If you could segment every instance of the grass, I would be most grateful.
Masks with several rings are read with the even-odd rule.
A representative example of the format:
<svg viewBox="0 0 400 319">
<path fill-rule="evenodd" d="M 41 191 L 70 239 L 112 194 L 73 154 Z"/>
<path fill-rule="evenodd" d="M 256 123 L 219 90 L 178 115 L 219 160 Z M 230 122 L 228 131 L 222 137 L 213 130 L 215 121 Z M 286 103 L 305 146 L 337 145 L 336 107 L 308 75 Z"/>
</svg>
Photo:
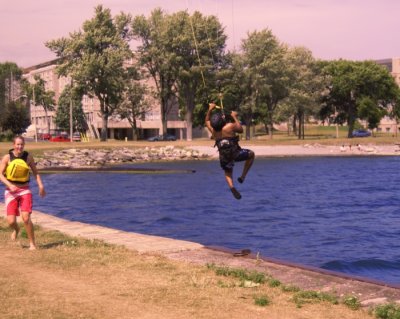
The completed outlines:
<svg viewBox="0 0 400 319">
<path fill-rule="evenodd" d="M 199 266 L 184 262 L 173 261 L 157 255 L 140 255 L 121 246 L 110 245 L 98 240 L 91 240 L 68 236 L 60 232 L 36 227 L 36 237 L 40 250 L 33 252 L 27 250 L 28 243 L 26 238 L 20 238 L 20 243 L 16 244 L 10 241 L 11 230 L 7 226 L 4 218 L 0 218 L 0 249 L 2 253 L 2 266 L 0 270 L 0 287 L 2 294 L 0 301 L 0 318 L 130 318 L 219 318 L 233 319 L 250 318 L 276 318 L 285 319 L 316 318 L 324 319 L 343 318 L 358 319 L 373 318 L 364 310 L 351 310 L 344 305 L 326 302 L 326 298 L 314 298 L 313 302 L 305 303 L 298 309 L 293 301 L 296 289 L 283 289 L 284 285 L 264 273 L 213 265 Z"/>
</svg>

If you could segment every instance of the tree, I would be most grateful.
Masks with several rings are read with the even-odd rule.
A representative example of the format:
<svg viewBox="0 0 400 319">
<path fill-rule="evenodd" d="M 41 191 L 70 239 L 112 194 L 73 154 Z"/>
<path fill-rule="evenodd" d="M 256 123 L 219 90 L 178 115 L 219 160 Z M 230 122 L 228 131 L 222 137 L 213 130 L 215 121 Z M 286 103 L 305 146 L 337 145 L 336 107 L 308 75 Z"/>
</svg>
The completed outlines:
<svg viewBox="0 0 400 319">
<path fill-rule="evenodd" d="M 195 11 L 191 17 L 186 11 L 181 11 L 171 16 L 171 23 L 170 28 L 174 31 L 175 47 L 171 48 L 177 53 L 180 61 L 178 64 L 178 73 L 176 81 L 177 90 L 184 105 L 185 117 L 187 124 L 187 140 L 192 140 L 193 113 L 197 100 L 204 103 L 204 92 L 208 90 L 215 83 L 214 79 L 217 72 L 221 66 L 226 38 L 223 28 L 215 16 L 204 16 L 199 12 Z M 207 97 L 211 98 L 209 93 Z"/>
<path fill-rule="evenodd" d="M 29 116 L 29 112 L 25 106 L 19 102 L 14 102 L 14 101 L 7 104 L 5 111 L 0 120 L 0 124 L 4 130 L 11 130 L 14 135 L 18 135 L 26 131 L 26 128 L 31 124 Z"/>
<path fill-rule="evenodd" d="M 346 118 L 348 125 L 348 137 L 351 138 L 355 122 L 358 118 L 368 120 L 370 129 L 376 127 L 388 108 L 397 104 L 399 95 L 399 88 L 387 69 L 380 65 L 372 61 L 364 61 L 360 62 L 356 61 L 338 60 L 336 61 L 328 62 L 323 69 L 323 73 L 329 77 L 331 82 L 328 87 L 327 94 L 323 97 L 324 107 L 323 112 L 328 113 L 327 109 L 331 111 L 335 108 L 339 115 Z"/>
<path fill-rule="evenodd" d="M 39 75 L 35 75 L 34 78 L 35 82 L 31 86 L 29 90 L 28 89 L 28 94 L 34 102 L 36 106 L 42 106 L 44 110 L 47 126 L 47 133 L 50 133 L 51 118 L 48 115 L 48 111 L 55 111 L 55 92 L 50 90 L 46 90 L 45 85 L 46 81 L 42 79 Z"/>
<path fill-rule="evenodd" d="M 139 62 L 148 72 L 155 84 L 155 88 L 157 96 L 160 102 L 161 108 L 162 133 L 166 135 L 167 129 L 167 116 L 171 109 L 175 100 L 177 92 L 175 84 L 178 76 L 178 66 L 180 59 L 174 50 L 174 36 L 178 32 L 170 27 L 171 23 L 171 17 L 163 12 L 160 8 L 153 10 L 149 18 L 143 16 L 136 16 L 132 23 L 132 29 L 133 37 L 141 43 L 137 49 L 139 56 Z"/>
<path fill-rule="evenodd" d="M 14 90 L 14 83 L 16 83 L 20 80 L 22 75 L 22 71 L 15 63 L 9 62 L 0 63 L 0 118 L 2 118 L 5 114 L 7 106 L 13 100 L 11 99 L 16 98 Z"/>
<path fill-rule="evenodd" d="M 55 122 L 57 127 L 65 131 L 70 131 L 70 117 L 71 97 L 72 99 L 72 119 L 73 131 L 85 132 L 87 129 L 87 125 L 84 113 L 82 107 L 82 93 L 75 87 L 71 89 L 71 85 L 67 85 L 62 92 L 58 101 L 58 106 L 56 114 Z"/>
<path fill-rule="evenodd" d="M 127 119 L 130 124 L 132 128 L 133 134 L 133 140 L 138 140 L 137 123 L 137 119 L 144 117 L 147 112 L 151 109 L 151 106 L 149 100 L 145 98 L 149 93 L 147 88 L 142 84 L 138 81 L 132 80 L 126 83 L 128 83 L 125 93 L 124 99 L 121 103 L 117 111 L 118 116 L 122 119 Z"/>
<path fill-rule="evenodd" d="M 62 38 L 47 42 L 46 46 L 56 53 L 59 58 L 59 64 L 57 68 L 58 74 L 62 76 L 70 76 L 73 80 L 74 85 L 81 87 L 84 93 L 91 97 L 95 96 L 100 101 L 100 113 L 102 118 L 101 141 L 106 141 L 107 137 L 108 119 L 114 112 L 123 98 L 123 94 L 124 84 L 127 77 L 127 69 L 129 69 L 125 64 L 133 55 L 129 47 L 130 35 L 129 27 L 131 20 L 131 16 L 122 13 L 112 18 L 111 13 L 109 9 L 105 9 L 100 5 L 95 8 L 95 16 L 91 20 L 85 21 L 82 27 L 83 31 L 71 33 L 69 38 Z"/>
<path fill-rule="evenodd" d="M 317 64 L 312 55 L 311 51 L 303 47 L 294 47 L 296 48 L 289 49 L 286 56 L 286 63 L 290 69 L 291 77 L 291 82 L 289 88 L 289 96 L 285 99 L 283 104 L 286 106 L 286 119 L 292 118 L 293 131 L 295 132 L 299 139 L 304 139 L 304 127 L 306 116 L 317 116 L 320 108 L 319 98 L 324 88 L 324 82 L 321 76 L 319 76 L 319 72 Z"/>
<path fill-rule="evenodd" d="M 257 100 L 260 100 L 259 114 L 271 139 L 273 132 L 274 115 L 279 103 L 289 95 L 290 72 L 285 63 L 285 53 L 287 49 L 284 45 L 280 44 L 277 39 L 270 30 L 265 29 L 261 31 L 258 31 L 248 34 L 248 38 L 243 40 L 242 44 L 245 66 L 252 75 L 252 82 L 251 87 L 253 96 L 257 95 Z"/>
</svg>

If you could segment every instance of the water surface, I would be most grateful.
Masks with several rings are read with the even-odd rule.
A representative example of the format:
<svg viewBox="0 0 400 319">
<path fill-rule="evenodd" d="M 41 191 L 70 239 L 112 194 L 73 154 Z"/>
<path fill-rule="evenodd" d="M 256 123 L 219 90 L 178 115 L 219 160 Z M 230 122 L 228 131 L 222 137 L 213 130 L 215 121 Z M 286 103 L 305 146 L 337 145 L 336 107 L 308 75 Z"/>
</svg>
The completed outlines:
<svg viewBox="0 0 400 319">
<path fill-rule="evenodd" d="M 66 219 L 105 226 L 129 231 L 193 241 L 206 245 L 221 246 L 234 249 L 250 248 L 261 255 L 380 280 L 393 284 L 400 284 L 400 217 L 398 189 L 399 182 L 398 171 L 400 158 L 396 157 L 311 157 L 307 158 L 283 158 L 257 159 L 244 185 L 237 185 L 243 197 L 240 201 L 235 200 L 226 186 L 222 171 L 217 161 L 201 161 L 140 164 L 133 167 L 147 167 L 195 169 L 195 174 L 164 174 L 150 175 L 94 173 L 42 175 L 49 195 L 44 199 L 39 199 L 34 184 L 35 200 L 35 209 Z M 236 164 L 235 176 L 242 168 L 242 164 Z"/>
</svg>

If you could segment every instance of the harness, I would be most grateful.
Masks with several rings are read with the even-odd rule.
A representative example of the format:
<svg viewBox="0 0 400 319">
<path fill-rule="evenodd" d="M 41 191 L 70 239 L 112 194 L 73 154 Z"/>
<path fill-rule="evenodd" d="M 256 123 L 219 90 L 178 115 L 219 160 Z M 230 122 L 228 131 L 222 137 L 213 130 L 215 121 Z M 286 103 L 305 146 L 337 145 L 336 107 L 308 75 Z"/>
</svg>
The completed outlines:
<svg viewBox="0 0 400 319">
<path fill-rule="evenodd" d="M 23 184 L 29 182 L 30 178 L 30 168 L 27 163 L 28 156 L 28 152 L 24 151 L 20 157 L 16 157 L 12 149 L 9 151 L 10 161 L 7 166 L 5 173 L 6 178 L 11 182 L 18 184 Z"/>
<path fill-rule="evenodd" d="M 232 137 L 217 139 L 214 146 L 217 146 L 219 153 L 220 157 L 221 165 L 226 165 L 231 162 L 235 160 L 235 159 L 239 154 L 241 149 L 238 143 L 240 139 L 236 136 Z"/>
</svg>

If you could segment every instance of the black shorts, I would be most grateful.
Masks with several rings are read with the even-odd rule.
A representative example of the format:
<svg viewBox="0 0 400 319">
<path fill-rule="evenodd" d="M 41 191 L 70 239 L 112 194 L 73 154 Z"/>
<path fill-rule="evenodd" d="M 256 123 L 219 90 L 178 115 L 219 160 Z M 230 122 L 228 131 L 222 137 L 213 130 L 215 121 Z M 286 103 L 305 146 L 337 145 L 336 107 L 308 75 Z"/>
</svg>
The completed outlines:
<svg viewBox="0 0 400 319">
<path fill-rule="evenodd" d="M 240 150 L 234 159 L 229 160 L 221 158 L 221 155 L 220 158 L 220 164 L 222 169 L 226 171 L 229 171 L 233 169 L 235 161 L 236 162 L 238 162 L 245 161 L 250 158 L 250 154 L 251 150 L 247 149 L 240 149 Z"/>
</svg>

